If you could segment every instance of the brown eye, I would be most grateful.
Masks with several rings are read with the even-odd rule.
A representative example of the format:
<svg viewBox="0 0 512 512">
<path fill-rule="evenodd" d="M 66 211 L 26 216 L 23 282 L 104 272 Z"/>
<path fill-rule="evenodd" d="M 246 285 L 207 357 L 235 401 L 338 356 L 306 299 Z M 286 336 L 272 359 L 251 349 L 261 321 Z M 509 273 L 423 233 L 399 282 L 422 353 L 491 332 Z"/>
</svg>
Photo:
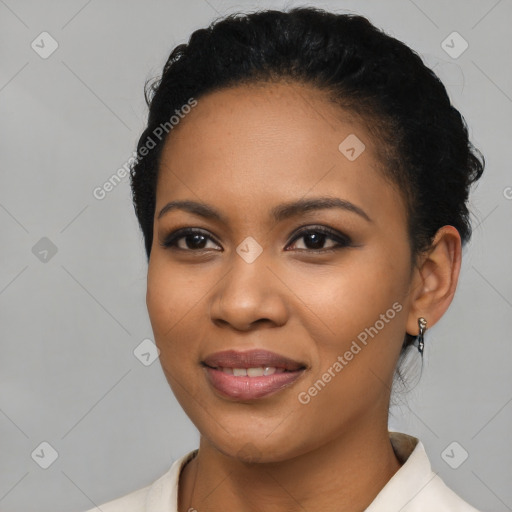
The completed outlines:
<svg viewBox="0 0 512 512">
<path fill-rule="evenodd" d="M 292 242 L 292 243 L 303 238 L 303 243 L 304 247 L 299 247 L 298 250 L 315 251 L 331 251 L 340 248 L 350 246 L 351 242 L 350 238 L 342 234 L 324 227 L 319 227 L 315 228 L 310 228 L 297 233 Z M 327 240 L 329 247 L 324 247 Z"/>
<path fill-rule="evenodd" d="M 169 235 L 161 244 L 163 247 L 170 248 L 172 247 L 180 250 L 191 251 L 207 250 L 213 247 L 206 247 L 208 241 L 214 241 L 211 237 L 202 231 L 189 228 L 187 229 L 177 230 Z"/>
</svg>

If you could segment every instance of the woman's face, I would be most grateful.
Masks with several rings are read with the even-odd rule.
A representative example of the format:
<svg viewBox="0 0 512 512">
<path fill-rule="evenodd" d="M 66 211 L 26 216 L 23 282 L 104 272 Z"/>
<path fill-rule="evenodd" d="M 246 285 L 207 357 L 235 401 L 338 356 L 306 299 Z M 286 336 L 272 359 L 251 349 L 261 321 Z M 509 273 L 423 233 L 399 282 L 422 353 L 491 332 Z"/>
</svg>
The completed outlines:
<svg viewBox="0 0 512 512">
<path fill-rule="evenodd" d="M 307 452 L 354 430 L 386 425 L 391 382 L 406 328 L 410 285 L 410 248 L 407 235 L 405 207 L 397 190 L 382 178 L 376 154 L 376 143 L 362 125 L 326 100 L 319 91 L 302 85 L 281 83 L 261 86 L 242 86 L 208 94 L 172 129 L 163 151 L 157 187 L 153 242 L 148 270 L 147 305 L 161 364 L 176 397 L 204 438 L 225 455 L 244 459 L 256 455 L 261 461 L 284 460 Z M 218 218 L 197 207 L 194 211 L 171 206 L 159 217 L 162 208 L 174 201 L 194 202 L 218 213 Z M 184 228 L 198 230 L 200 234 L 179 234 L 172 245 L 171 234 Z M 334 206 L 319 208 L 308 202 L 328 198 Z M 261 353 L 246 357 L 253 350 L 271 351 L 277 359 Z M 216 353 L 234 350 L 225 357 Z M 278 355 L 291 360 L 287 366 Z"/>
</svg>

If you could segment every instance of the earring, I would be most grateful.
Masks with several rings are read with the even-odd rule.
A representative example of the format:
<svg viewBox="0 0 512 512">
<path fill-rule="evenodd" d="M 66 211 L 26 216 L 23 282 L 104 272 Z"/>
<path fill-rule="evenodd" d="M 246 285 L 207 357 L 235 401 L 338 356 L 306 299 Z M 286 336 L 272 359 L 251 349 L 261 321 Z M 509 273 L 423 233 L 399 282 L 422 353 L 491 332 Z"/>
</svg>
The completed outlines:
<svg viewBox="0 0 512 512">
<path fill-rule="evenodd" d="M 419 317 L 418 319 L 419 331 L 418 338 L 417 336 L 418 342 L 418 349 L 421 355 L 422 353 L 423 355 L 424 345 L 424 333 L 426 329 L 427 322 L 425 318 L 423 317 Z"/>
</svg>

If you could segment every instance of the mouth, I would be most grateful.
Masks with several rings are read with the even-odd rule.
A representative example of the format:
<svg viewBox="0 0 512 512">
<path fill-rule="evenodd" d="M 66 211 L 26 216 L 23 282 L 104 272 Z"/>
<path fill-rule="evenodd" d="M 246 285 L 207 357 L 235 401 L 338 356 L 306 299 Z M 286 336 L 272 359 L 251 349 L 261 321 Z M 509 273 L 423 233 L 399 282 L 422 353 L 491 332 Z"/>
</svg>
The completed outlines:
<svg viewBox="0 0 512 512">
<path fill-rule="evenodd" d="M 283 368 L 272 367 L 268 366 L 262 367 L 264 366 L 244 368 L 220 367 L 209 367 L 208 365 L 204 365 L 210 368 L 223 372 L 228 375 L 233 375 L 236 377 L 258 377 L 272 375 L 276 373 L 290 372 L 292 370 L 287 370 Z"/>
<path fill-rule="evenodd" d="M 205 358 L 201 363 L 205 370 L 208 382 L 222 397 L 237 401 L 258 399 L 268 396 L 291 386 L 306 370 L 306 364 L 275 353 L 263 350 L 254 350 L 242 352 L 232 350 L 213 354 Z"/>
</svg>

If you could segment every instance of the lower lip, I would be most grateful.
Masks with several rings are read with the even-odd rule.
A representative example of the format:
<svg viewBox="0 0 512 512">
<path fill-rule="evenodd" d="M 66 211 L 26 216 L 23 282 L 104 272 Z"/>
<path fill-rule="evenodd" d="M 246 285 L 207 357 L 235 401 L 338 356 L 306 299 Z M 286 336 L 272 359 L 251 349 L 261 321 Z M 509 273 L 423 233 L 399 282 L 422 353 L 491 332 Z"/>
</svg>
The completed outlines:
<svg viewBox="0 0 512 512">
<path fill-rule="evenodd" d="M 211 385 L 224 396 L 238 400 L 249 400 L 262 398 L 274 393 L 284 388 L 289 386 L 301 376 L 304 370 L 291 371 L 287 371 L 266 376 L 255 377 L 241 376 L 236 376 L 224 373 L 223 371 L 208 367 L 205 367 L 207 372 L 208 379 Z"/>
</svg>

